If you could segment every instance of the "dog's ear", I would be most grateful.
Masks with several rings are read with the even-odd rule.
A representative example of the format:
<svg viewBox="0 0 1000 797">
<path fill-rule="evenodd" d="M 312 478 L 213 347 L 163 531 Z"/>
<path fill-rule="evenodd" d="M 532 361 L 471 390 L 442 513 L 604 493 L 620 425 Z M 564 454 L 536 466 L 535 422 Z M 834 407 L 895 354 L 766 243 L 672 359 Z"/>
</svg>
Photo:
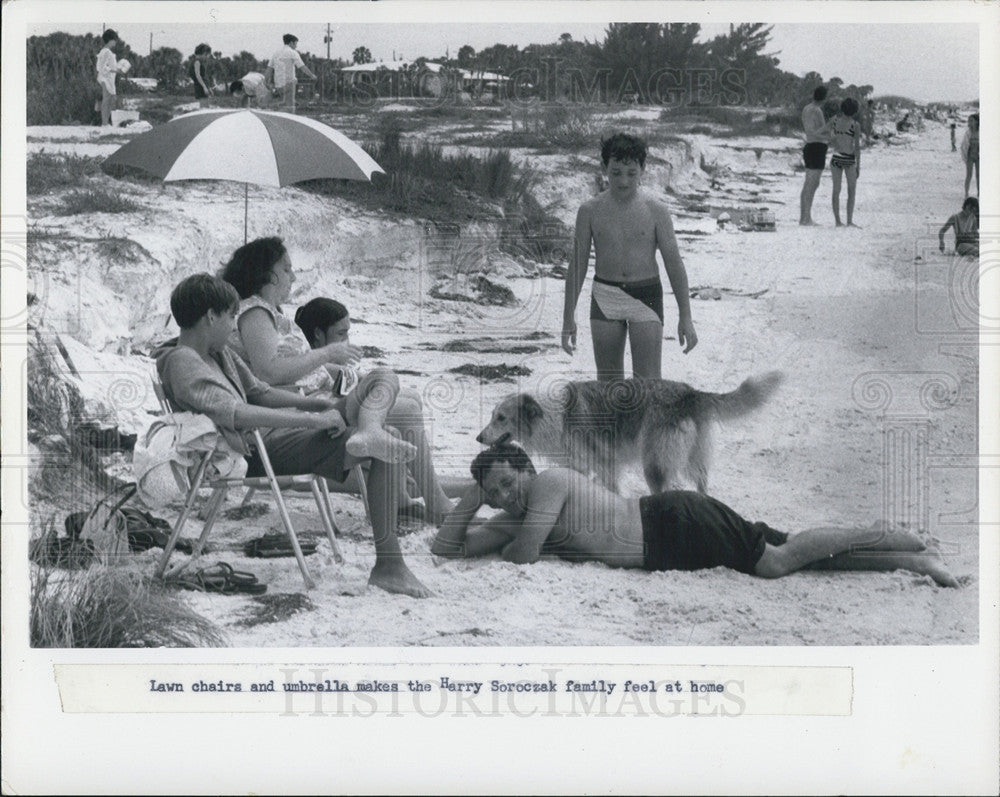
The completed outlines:
<svg viewBox="0 0 1000 797">
<path fill-rule="evenodd" d="M 529 435 L 532 433 L 534 424 L 544 416 L 544 410 L 537 400 L 528 394 L 521 394 L 518 398 L 518 414 L 519 424 L 526 430 Z"/>
</svg>

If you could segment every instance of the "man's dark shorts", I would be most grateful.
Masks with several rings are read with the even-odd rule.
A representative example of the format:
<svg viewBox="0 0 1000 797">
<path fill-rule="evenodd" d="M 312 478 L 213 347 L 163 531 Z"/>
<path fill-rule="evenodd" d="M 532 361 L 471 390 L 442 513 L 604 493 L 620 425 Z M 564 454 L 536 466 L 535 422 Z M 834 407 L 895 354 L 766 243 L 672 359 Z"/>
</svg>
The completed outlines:
<svg viewBox="0 0 1000 797">
<path fill-rule="evenodd" d="M 644 568 L 651 571 L 674 570 L 692 570 L 722 566 L 753 575 L 756 564 L 765 551 L 765 543 L 782 546 L 789 536 L 760 522 L 750 523 L 720 501 L 700 493 L 688 491 L 668 491 L 655 495 L 641 498 L 639 502 L 644 542 Z"/>
<path fill-rule="evenodd" d="M 806 169 L 817 169 L 821 170 L 825 169 L 828 145 L 820 142 L 811 142 L 804 145 L 803 152 L 803 157 Z"/>
</svg>

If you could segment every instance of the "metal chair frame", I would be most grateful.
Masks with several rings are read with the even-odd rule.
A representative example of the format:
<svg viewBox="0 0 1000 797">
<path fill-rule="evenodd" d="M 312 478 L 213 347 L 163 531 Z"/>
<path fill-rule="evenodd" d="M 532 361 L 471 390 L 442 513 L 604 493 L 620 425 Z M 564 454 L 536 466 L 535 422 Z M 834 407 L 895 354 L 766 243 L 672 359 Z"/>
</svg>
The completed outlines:
<svg viewBox="0 0 1000 797">
<path fill-rule="evenodd" d="M 343 563 L 344 559 L 336 538 L 337 529 L 333 516 L 330 495 L 325 478 L 312 474 L 285 476 L 276 476 L 258 428 L 250 432 L 266 473 L 265 477 L 223 478 L 207 479 L 206 474 L 214 451 L 206 452 L 198 466 L 183 508 L 164 549 L 155 574 L 157 578 L 168 578 L 189 566 L 200 554 L 215 522 L 229 488 L 241 486 L 256 490 L 269 489 L 275 500 L 283 526 L 288 536 L 307 590 L 317 586 L 309 573 L 301 547 L 282 495 L 282 490 L 308 484 L 316 503 L 322 523 L 336 561 Z M 199 489 L 204 486 L 211 488 L 204 525 L 189 560 L 168 570 L 167 566 L 176 544 L 196 502 Z M 175 412 L 155 371 L 152 378 L 154 392 L 167 418 Z M 367 513 L 368 506 L 363 474 L 357 475 L 363 487 L 362 495 Z"/>
</svg>

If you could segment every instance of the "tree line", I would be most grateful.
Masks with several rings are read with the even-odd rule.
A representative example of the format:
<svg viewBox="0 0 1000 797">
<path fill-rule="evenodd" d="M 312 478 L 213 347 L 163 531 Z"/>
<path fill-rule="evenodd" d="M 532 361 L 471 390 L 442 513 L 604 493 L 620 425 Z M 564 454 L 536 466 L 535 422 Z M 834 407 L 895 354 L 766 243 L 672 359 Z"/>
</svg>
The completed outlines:
<svg viewBox="0 0 1000 797">
<path fill-rule="evenodd" d="M 729 32 L 701 42 L 698 23 L 611 23 L 601 41 L 577 41 L 565 32 L 556 42 L 523 46 L 498 43 L 478 51 L 464 44 L 452 58 L 434 60 L 445 65 L 441 79 L 453 89 L 461 85 L 459 70 L 499 73 L 511 78 L 504 86 L 507 99 L 616 103 L 631 102 L 672 107 L 734 105 L 799 107 L 809 101 L 814 87 L 825 84 L 833 97 L 852 96 L 861 101 L 871 95 L 873 86 L 846 85 L 837 77 L 826 80 L 815 71 L 801 77 L 780 68 L 779 52 L 768 52 L 772 27 L 762 23 L 731 24 Z M 29 125 L 92 121 L 99 92 L 95 79 L 95 58 L 102 45 L 99 35 L 52 34 L 27 39 L 27 108 Z M 143 57 L 122 40 L 117 55 L 132 62 L 129 77 L 153 77 L 164 92 L 175 92 L 187 81 L 192 55 L 164 46 Z M 245 50 L 231 57 L 216 51 L 207 75 L 212 82 L 227 83 L 251 71 L 263 71 L 267 64 Z M 333 85 L 346 60 L 331 60 L 301 53 L 325 84 Z M 428 59 L 422 56 L 401 73 L 408 90 L 416 91 L 414 76 Z M 352 63 L 371 63 L 371 52 L 363 44 L 352 52 Z M 128 80 L 121 80 L 121 93 L 129 94 Z"/>
</svg>

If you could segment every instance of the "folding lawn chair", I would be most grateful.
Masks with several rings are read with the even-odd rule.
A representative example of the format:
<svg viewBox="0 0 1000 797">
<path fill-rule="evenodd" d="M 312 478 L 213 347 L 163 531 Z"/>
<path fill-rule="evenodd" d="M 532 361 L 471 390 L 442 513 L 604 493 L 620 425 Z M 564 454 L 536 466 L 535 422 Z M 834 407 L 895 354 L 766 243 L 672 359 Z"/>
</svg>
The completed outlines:
<svg viewBox="0 0 1000 797">
<path fill-rule="evenodd" d="M 206 452 L 199 464 L 186 497 L 184 506 L 165 547 L 156 571 L 156 578 L 165 578 L 184 569 L 199 556 L 217 517 L 229 488 L 238 486 L 270 490 L 277 504 L 282 523 L 288 536 L 307 589 L 317 586 L 309 573 L 301 547 L 282 496 L 282 489 L 308 484 L 313 495 L 336 561 L 343 562 L 343 556 L 335 537 L 336 528 L 325 478 L 312 474 L 276 477 L 258 428 L 250 432 L 266 473 L 266 477 L 222 478 L 206 479 L 206 473 L 214 451 Z M 208 502 L 206 519 L 200 536 L 187 563 L 167 570 L 168 562 L 197 499 L 199 489 L 203 486 L 211 487 L 212 492 Z M 174 412 L 155 371 L 152 378 L 154 392 L 168 419 Z"/>
</svg>

